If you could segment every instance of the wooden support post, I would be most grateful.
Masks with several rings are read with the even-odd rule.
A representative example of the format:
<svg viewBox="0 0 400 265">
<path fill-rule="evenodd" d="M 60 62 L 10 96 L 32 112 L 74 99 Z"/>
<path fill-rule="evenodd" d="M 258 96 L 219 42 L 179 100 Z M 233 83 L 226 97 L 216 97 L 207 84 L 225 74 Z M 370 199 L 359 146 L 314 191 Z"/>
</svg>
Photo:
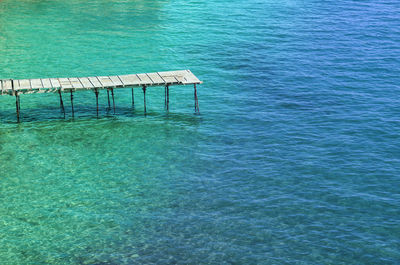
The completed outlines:
<svg viewBox="0 0 400 265">
<path fill-rule="evenodd" d="M 111 88 L 112 99 L 113 103 L 113 111 L 115 115 L 115 106 L 114 95 L 113 88 Z"/>
<path fill-rule="evenodd" d="M 195 108 L 195 112 L 200 113 L 199 110 L 199 106 L 198 102 L 197 91 L 196 84 L 194 84 L 194 92 Z"/>
<path fill-rule="evenodd" d="M 164 109 L 168 108 L 167 107 L 167 86 L 165 86 L 164 93 L 165 91 L 164 96 L 165 100 L 164 101 Z"/>
<path fill-rule="evenodd" d="M 110 102 L 109 89 L 107 89 L 108 105 L 108 109 L 110 110 L 111 109 Z"/>
<path fill-rule="evenodd" d="M 16 99 L 16 106 L 17 120 L 18 124 L 20 121 L 20 106 L 19 106 L 20 104 L 18 92 L 15 93 Z"/>
<path fill-rule="evenodd" d="M 146 115 L 146 87 L 144 84 L 142 88 L 144 95 L 144 112 Z"/>
<path fill-rule="evenodd" d="M 18 91 L 15 91 L 14 86 L 14 80 L 10 79 L 11 83 L 12 92 L 16 97 L 16 106 L 17 120 L 18 124 L 20 121 L 20 99 L 18 93 Z"/>
<path fill-rule="evenodd" d="M 18 104 L 19 112 L 21 109 L 20 96 L 19 94 L 18 96 Z"/>
<path fill-rule="evenodd" d="M 169 111 L 169 86 L 167 83 L 166 87 L 167 93 L 167 111 Z"/>
<path fill-rule="evenodd" d="M 71 88 L 70 93 L 71 103 L 72 113 L 72 117 L 74 117 L 74 112 L 73 97 L 73 92 Z"/>
<path fill-rule="evenodd" d="M 95 91 L 96 99 L 96 107 L 97 119 L 99 116 L 99 109 L 98 98 L 99 92 L 96 87 Z"/>
<path fill-rule="evenodd" d="M 63 110 L 64 117 L 65 119 L 65 110 L 62 97 L 61 91 L 59 88 L 58 92 L 59 92 L 60 105 L 62 112 Z"/>
<path fill-rule="evenodd" d="M 135 95 L 133 93 L 133 86 L 132 88 L 132 106 L 135 106 Z"/>
</svg>

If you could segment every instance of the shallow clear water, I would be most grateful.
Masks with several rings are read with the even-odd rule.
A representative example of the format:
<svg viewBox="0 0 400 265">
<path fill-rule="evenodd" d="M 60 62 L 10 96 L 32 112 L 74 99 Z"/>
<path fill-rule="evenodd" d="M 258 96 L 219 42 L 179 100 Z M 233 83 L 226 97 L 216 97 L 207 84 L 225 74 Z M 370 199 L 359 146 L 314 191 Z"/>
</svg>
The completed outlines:
<svg viewBox="0 0 400 265">
<path fill-rule="evenodd" d="M 107 112 L 107 98 L 104 92 L 100 94 L 101 118 L 96 120 L 95 97 L 91 92 L 75 93 L 75 119 L 71 119 L 69 102 L 66 97 L 67 117 L 62 119 L 56 94 L 21 95 L 23 123 L 16 124 L 14 97 L 0 96 L 0 259 L 2 264 L 130 264 L 134 263 L 229 264 L 396 264 L 400 263 L 400 150 L 399 146 L 400 120 L 399 72 L 400 68 L 400 4 L 395 0 L 372 1 L 277 1 L 273 0 L 225 1 L 99 1 L 20 1 L 2 0 L 0 4 L 0 78 L 27 78 L 107 75 L 185 69 L 190 69 L 205 83 L 199 87 L 200 115 L 193 115 L 193 87 L 171 87 L 171 111 L 167 114 L 163 108 L 163 88 L 148 88 L 148 116 L 143 115 L 142 93 L 135 91 L 136 106 L 130 107 L 130 89 L 116 90 L 117 115 Z"/>
</svg>

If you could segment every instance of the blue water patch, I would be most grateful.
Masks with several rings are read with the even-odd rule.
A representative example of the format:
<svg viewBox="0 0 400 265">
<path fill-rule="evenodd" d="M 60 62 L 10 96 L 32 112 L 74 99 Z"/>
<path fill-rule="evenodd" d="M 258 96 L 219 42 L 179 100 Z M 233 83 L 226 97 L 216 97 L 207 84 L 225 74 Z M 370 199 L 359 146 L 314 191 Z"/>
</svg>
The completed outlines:
<svg viewBox="0 0 400 265">
<path fill-rule="evenodd" d="M 255 264 L 400 264 L 400 189 L 399 133 L 400 5 L 394 0 L 376 1 L 256 1 L 102 1 L 18 1 L 2 0 L 0 4 L 0 78 L 31 78 L 109 75 L 188 69 L 205 82 L 198 87 L 200 115 L 194 115 L 193 86 L 170 87 L 170 112 L 164 110 L 163 87 L 147 89 L 147 116 L 143 110 L 143 95 L 139 88 L 135 90 L 135 107 L 131 105 L 130 89 L 115 89 L 116 115 L 109 111 L 106 92 L 100 91 L 100 116 L 97 120 L 95 95 L 91 91 L 74 93 L 75 118 L 71 118 L 71 107 L 67 94 L 64 101 L 67 113 L 65 120 L 60 109 L 57 94 L 21 95 L 21 123 L 16 124 L 15 97 L 0 96 L 0 261 L 5 264 Z"/>
</svg>

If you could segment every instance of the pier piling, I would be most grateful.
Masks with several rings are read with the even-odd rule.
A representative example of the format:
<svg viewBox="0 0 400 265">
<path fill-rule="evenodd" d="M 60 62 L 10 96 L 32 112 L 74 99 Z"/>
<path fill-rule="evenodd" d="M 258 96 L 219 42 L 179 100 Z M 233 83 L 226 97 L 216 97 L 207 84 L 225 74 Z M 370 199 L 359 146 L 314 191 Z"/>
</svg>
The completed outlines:
<svg viewBox="0 0 400 265">
<path fill-rule="evenodd" d="M 168 112 L 169 110 L 169 86 L 167 83 L 166 88 L 166 108 Z"/>
<path fill-rule="evenodd" d="M 16 98 L 16 105 L 17 121 L 19 124 L 20 120 L 20 102 L 18 93 L 15 94 Z"/>
<path fill-rule="evenodd" d="M 147 86 L 143 85 L 142 90 L 143 90 L 144 98 L 144 112 L 146 115 L 146 87 Z"/>
<path fill-rule="evenodd" d="M 132 106 L 135 106 L 135 95 L 133 93 L 133 86 L 132 88 Z"/>
<path fill-rule="evenodd" d="M 110 102 L 109 89 L 107 89 L 107 93 L 108 103 L 108 110 L 110 110 L 111 109 Z"/>
<path fill-rule="evenodd" d="M 72 114 L 73 119 L 74 117 L 74 112 L 73 97 L 73 92 L 71 88 L 70 93 L 71 104 Z"/>
<path fill-rule="evenodd" d="M 114 92 L 112 87 L 111 89 L 112 98 L 113 104 L 113 112 L 115 115 L 115 107 Z"/>
<path fill-rule="evenodd" d="M 10 79 L 12 80 L 9 80 L 11 84 L 12 94 L 15 95 L 16 99 L 16 107 L 17 121 L 19 124 L 20 120 L 20 100 L 19 96 L 18 91 L 15 91 L 14 82 L 14 80 Z"/>
<path fill-rule="evenodd" d="M 197 92 L 197 88 L 195 83 L 194 85 L 194 92 L 195 108 L 195 112 L 200 113 L 199 110 L 198 99 Z"/>
<path fill-rule="evenodd" d="M 99 92 L 96 88 L 95 90 L 96 102 L 96 109 L 97 119 L 99 116 L 99 109 L 98 98 Z"/>
<path fill-rule="evenodd" d="M 58 91 L 59 95 L 60 103 L 60 107 L 64 115 L 64 119 L 65 118 L 65 114 L 66 115 L 64 106 L 62 96 L 60 88 Z"/>
</svg>

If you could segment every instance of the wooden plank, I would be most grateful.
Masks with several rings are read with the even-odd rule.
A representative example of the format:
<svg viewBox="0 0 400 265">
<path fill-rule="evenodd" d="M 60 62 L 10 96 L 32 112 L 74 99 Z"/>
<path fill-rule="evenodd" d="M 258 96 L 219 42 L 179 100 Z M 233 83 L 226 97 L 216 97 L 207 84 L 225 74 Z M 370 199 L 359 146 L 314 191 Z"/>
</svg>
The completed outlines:
<svg viewBox="0 0 400 265">
<path fill-rule="evenodd" d="M 109 77 L 116 87 L 123 87 L 124 85 L 118 77 L 119 76 L 109 76 Z"/>
<path fill-rule="evenodd" d="M 160 85 L 165 84 L 165 81 L 156 73 L 150 73 L 148 74 L 147 74 L 150 79 L 152 80 L 154 85 Z"/>
<path fill-rule="evenodd" d="M 94 88 L 94 86 L 90 81 L 89 79 L 85 77 L 81 77 L 80 79 L 79 77 L 80 82 L 82 83 L 85 88 L 90 89 Z"/>
<path fill-rule="evenodd" d="M 183 76 L 187 74 L 188 73 L 184 70 L 177 70 L 179 71 L 174 71 L 158 72 L 160 73 L 167 76 Z"/>
<path fill-rule="evenodd" d="M 104 86 L 100 83 L 98 78 L 96 77 L 88 77 L 88 78 L 90 81 L 94 86 L 94 87 L 101 88 Z"/>
<path fill-rule="evenodd" d="M 43 87 L 41 80 L 42 79 L 32 79 L 30 81 L 31 83 L 31 87 L 33 90 L 38 89 L 42 89 Z"/>
<path fill-rule="evenodd" d="M 3 80 L 3 90 L 4 92 L 2 93 L 6 94 L 10 94 L 12 93 L 12 89 L 11 80 Z"/>
<path fill-rule="evenodd" d="M 62 90 L 67 89 L 73 89 L 73 87 L 71 83 L 68 78 L 59 78 L 60 85 Z"/>
<path fill-rule="evenodd" d="M 136 76 L 138 75 L 133 74 L 131 75 L 121 75 L 119 76 L 125 85 L 126 86 L 139 86 L 141 84 L 141 80 Z"/>
<path fill-rule="evenodd" d="M 175 84 L 180 82 L 175 78 L 175 76 L 169 72 L 158 72 L 158 73 L 163 80 L 165 80 L 166 83 L 171 84 Z"/>
<path fill-rule="evenodd" d="M 29 79 L 22 79 L 24 80 L 19 80 L 20 90 L 31 90 L 31 86 L 30 81 Z"/>
<path fill-rule="evenodd" d="M 165 84 L 167 84 L 167 83 L 163 77 L 157 72 L 156 74 L 162 79 Z"/>
<path fill-rule="evenodd" d="M 58 79 L 54 78 L 51 78 L 49 79 L 53 88 L 60 88 L 61 86 Z"/>
<path fill-rule="evenodd" d="M 154 84 L 150 78 L 145 74 L 138 74 L 139 79 L 140 77 L 141 83 L 141 84 L 145 85 L 150 86 Z"/>
<path fill-rule="evenodd" d="M 20 90 L 19 80 L 13 80 L 14 90 L 16 91 Z"/>
<path fill-rule="evenodd" d="M 5 90 L 5 91 L 12 90 L 11 80 L 4 80 L 3 86 Z"/>
<path fill-rule="evenodd" d="M 115 87 L 115 86 L 111 79 L 107 76 L 99 76 L 97 77 L 103 86 L 104 87 Z"/>
<path fill-rule="evenodd" d="M 184 76 L 184 80 L 185 78 L 184 84 L 201 84 L 202 82 L 189 70 L 185 70 L 186 74 Z"/>
<path fill-rule="evenodd" d="M 189 73 L 185 70 L 180 70 L 182 71 L 174 71 L 166 72 L 172 75 L 177 79 L 180 84 L 184 84 L 188 83 L 187 81 L 187 77 Z"/>
<path fill-rule="evenodd" d="M 75 90 L 78 89 L 83 89 L 83 85 L 81 83 L 78 78 L 69 78 L 69 80 L 71 84 Z"/>
<path fill-rule="evenodd" d="M 50 79 L 46 78 L 47 79 L 41 79 L 42 83 L 44 88 L 49 89 L 53 88 L 52 87 L 52 83 L 51 85 Z"/>
<path fill-rule="evenodd" d="M 124 87 L 127 85 L 123 82 L 123 81 L 120 76 L 117 76 L 119 80 L 120 80 Z"/>
<path fill-rule="evenodd" d="M 163 72 L 161 74 L 166 77 L 167 75 L 170 79 L 170 77 L 174 77 L 178 82 L 178 84 L 187 84 L 202 83 L 188 70 L 183 70 L 179 71 L 175 71 Z"/>
<path fill-rule="evenodd" d="M 4 89 L 7 91 L 8 90 L 12 90 L 11 80 L 5 80 L 5 82 L 3 84 Z"/>
</svg>

